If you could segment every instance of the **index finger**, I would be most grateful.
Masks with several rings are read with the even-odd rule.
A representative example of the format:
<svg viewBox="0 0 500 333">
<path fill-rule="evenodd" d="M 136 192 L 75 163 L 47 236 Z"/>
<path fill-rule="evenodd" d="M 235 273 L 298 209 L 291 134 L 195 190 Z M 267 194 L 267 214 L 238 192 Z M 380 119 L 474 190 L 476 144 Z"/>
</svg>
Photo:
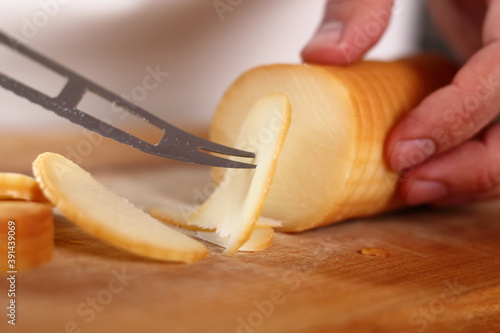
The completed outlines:
<svg viewBox="0 0 500 333">
<path fill-rule="evenodd" d="M 427 97 L 413 110 L 395 126 L 388 139 L 386 154 L 391 167 L 395 170 L 400 171 L 418 165 L 432 156 L 447 150 L 471 138 L 484 128 L 500 112 L 500 68 L 499 63 L 500 41 L 496 40 L 475 54 L 462 68 L 456 75 L 451 84 L 438 90 Z"/>
</svg>

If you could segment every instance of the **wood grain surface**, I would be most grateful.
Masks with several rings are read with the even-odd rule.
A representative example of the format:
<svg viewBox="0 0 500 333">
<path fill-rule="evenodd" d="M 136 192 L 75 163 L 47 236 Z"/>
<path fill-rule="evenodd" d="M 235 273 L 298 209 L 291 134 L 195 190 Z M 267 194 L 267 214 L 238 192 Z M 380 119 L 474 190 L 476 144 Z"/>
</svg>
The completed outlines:
<svg viewBox="0 0 500 333">
<path fill-rule="evenodd" d="M 500 201 L 448 209 L 421 208 L 375 218 L 354 220 L 298 234 L 277 234 L 274 245 L 267 250 L 255 253 L 239 253 L 230 257 L 222 256 L 218 248 L 210 245 L 211 255 L 196 264 L 176 264 L 153 261 L 134 256 L 90 237 L 60 215 L 56 222 L 56 251 L 52 261 L 42 267 L 17 275 L 17 315 L 15 327 L 7 324 L 6 309 L 7 283 L 5 277 L 0 280 L 1 309 L 0 332 L 218 332 L 412 332 L 500 332 Z M 159 204 L 168 197 L 190 203 L 198 201 L 213 188 L 207 168 L 173 163 L 173 165 L 102 171 L 94 175 L 107 185 L 142 207 Z M 381 248 L 388 252 L 390 256 L 367 256 L 360 253 L 366 247 Z"/>
</svg>

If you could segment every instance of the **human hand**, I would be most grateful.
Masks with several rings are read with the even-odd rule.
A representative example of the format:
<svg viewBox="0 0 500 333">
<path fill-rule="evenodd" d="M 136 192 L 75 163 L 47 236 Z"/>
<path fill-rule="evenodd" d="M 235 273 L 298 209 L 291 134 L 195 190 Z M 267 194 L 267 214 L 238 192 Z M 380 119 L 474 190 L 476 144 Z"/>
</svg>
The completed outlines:
<svg viewBox="0 0 500 333">
<path fill-rule="evenodd" d="M 386 157 L 392 169 L 404 173 L 400 186 L 400 192 L 407 203 L 412 205 L 424 203 L 453 204 L 496 197 L 500 196 L 500 123 L 492 122 L 500 112 L 500 0 L 440 0 L 427 2 L 430 12 L 442 34 L 464 63 L 450 84 L 436 91 L 427 97 L 395 126 L 386 143 Z M 393 0 L 330 0 L 327 5 L 324 20 L 317 33 L 301 53 L 305 62 L 344 65 L 357 61 L 378 41 L 386 28 L 393 8 Z"/>
</svg>

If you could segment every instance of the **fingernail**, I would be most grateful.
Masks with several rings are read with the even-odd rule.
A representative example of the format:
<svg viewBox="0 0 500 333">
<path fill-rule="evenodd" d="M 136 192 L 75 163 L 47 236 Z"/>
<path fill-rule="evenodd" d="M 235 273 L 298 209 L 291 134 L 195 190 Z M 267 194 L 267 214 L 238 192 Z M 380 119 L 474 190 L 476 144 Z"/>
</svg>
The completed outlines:
<svg viewBox="0 0 500 333">
<path fill-rule="evenodd" d="M 344 24 L 339 21 L 329 21 L 321 24 L 321 25 L 313 37 L 306 46 L 305 50 L 318 48 L 333 47 L 341 41 L 342 37 Z"/>
<path fill-rule="evenodd" d="M 397 171 L 401 171 L 415 166 L 425 161 L 429 157 L 434 154 L 436 150 L 436 146 L 433 140 L 429 139 L 418 139 L 414 140 L 402 140 L 396 143 L 391 154 L 390 163 L 392 168 Z"/>
<path fill-rule="evenodd" d="M 412 205 L 416 205 L 424 203 L 430 202 L 444 198 L 448 195 L 448 188 L 443 184 L 439 182 L 433 181 L 416 180 L 412 183 L 406 196 L 406 200 L 408 204 Z"/>
</svg>

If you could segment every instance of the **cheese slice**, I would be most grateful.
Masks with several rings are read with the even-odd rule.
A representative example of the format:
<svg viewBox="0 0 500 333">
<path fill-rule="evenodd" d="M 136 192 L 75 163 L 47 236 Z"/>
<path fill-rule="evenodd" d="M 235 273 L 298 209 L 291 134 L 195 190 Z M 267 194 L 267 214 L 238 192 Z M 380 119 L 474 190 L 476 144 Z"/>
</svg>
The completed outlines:
<svg viewBox="0 0 500 333">
<path fill-rule="evenodd" d="M 208 252 L 207 248 L 202 244 L 181 233 L 171 229 L 101 184 L 87 172 L 71 161 L 60 155 L 52 153 L 43 153 L 37 157 L 33 164 L 33 171 L 45 195 L 65 216 L 90 234 L 123 249 L 139 255 L 154 259 L 169 261 L 194 262 L 204 257 Z"/>
</svg>

